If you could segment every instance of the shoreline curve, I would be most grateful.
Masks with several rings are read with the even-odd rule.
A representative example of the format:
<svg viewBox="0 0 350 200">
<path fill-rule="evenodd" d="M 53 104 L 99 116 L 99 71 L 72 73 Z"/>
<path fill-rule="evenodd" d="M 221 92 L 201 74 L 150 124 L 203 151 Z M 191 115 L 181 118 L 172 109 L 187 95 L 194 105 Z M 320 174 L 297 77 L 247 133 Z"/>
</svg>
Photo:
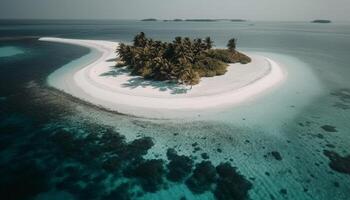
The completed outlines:
<svg viewBox="0 0 350 200">
<path fill-rule="evenodd" d="M 251 63 L 245 65 L 239 64 L 230 64 L 225 75 L 208 78 L 203 77 L 200 83 L 190 88 L 174 84 L 154 81 L 148 81 L 136 76 L 129 76 L 127 69 L 123 68 L 119 69 L 114 69 L 115 50 L 118 45 L 117 42 L 94 40 L 86 40 L 55 38 L 46 38 L 38 39 L 41 41 L 64 43 L 86 47 L 92 50 L 94 55 L 87 60 L 84 64 L 73 62 L 54 71 L 47 79 L 48 85 L 82 100 L 106 109 L 120 113 L 147 118 L 162 117 L 169 116 L 168 112 L 176 112 L 175 116 L 179 116 L 184 112 L 192 111 L 195 116 L 197 111 L 210 110 L 216 108 L 237 105 L 255 97 L 282 82 L 286 77 L 286 73 L 277 62 L 266 57 L 253 54 L 248 54 L 252 59 Z"/>
</svg>

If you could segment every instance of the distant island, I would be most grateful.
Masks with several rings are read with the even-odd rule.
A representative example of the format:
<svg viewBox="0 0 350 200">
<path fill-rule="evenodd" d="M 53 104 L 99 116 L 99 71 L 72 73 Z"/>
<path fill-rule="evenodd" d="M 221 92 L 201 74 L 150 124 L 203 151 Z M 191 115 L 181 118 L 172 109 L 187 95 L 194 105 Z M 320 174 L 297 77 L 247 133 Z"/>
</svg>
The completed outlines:
<svg viewBox="0 0 350 200">
<path fill-rule="evenodd" d="M 234 22 L 246 22 L 248 20 L 240 19 L 232 19 L 229 21 Z"/>
<path fill-rule="evenodd" d="M 184 21 L 195 22 L 215 22 L 220 20 L 217 19 L 187 19 Z"/>
<path fill-rule="evenodd" d="M 173 21 L 174 22 L 181 22 L 185 20 L 182 19 L 175 19 L 171 20 L 162 20 L 165 22 Z"/>
<path fill-rule="evenodd" d="M 197 22 L 211 22 L 224 21 L 239 22 L 245 22 L 248 20 L 240 19 L 187 19 L 184 21 Z"/>
<path fill-rule="evenodd" d="M 159 21 L 157 19 L 153 18 L 149 18 L 145 19 L 140 20 L 142 21 Z"/>
<path fill-rule="evenodd" d="M 248 20 L 240 19 L 183 19 L 177 18 L 175 19 L 165 19 L 161 21 L 166 22 L 216 22 L 221 21 L 238 22 L 245 22 Z M 152 18 L 149 18 L 145 19 L 140 20 L 142 21 L 158 21 L 158 19 Z"/>
<path fill-rule="evenodd" d="M 312 23 L 331 23 L 331 20 L 330 20 L 316 19 L 318 20 L 313 20 Z"/>
<path fill-rule="evenodd" d="M 132 46 L 121 43 L 117 49 L 119 60 L 116 67 L 122 67 L 127 66 L 131 71 L 131 75 L 139 75 L 146 79 L 161 81 L 171 81 L 182 84 L 189 85 L 194 85 L 199 83 L 201 77 L 211 77 L 225 74 L 229 63 L 240 63 L 245 64 L 251 62 L 250 58 L 236 50 L 236 44 L 237 40 L 233 38 L 228 41 L 227 49 L 212 49 L 213 45 L 213 41 L 208 37 L 203 40 L 199 38 L 191 40 L 190 38 L 176 37 L 174 41 L 170 43 L 154 40 L 146 37 L 144 33 L 142 32 L 135 36 Z"/>
</svg>

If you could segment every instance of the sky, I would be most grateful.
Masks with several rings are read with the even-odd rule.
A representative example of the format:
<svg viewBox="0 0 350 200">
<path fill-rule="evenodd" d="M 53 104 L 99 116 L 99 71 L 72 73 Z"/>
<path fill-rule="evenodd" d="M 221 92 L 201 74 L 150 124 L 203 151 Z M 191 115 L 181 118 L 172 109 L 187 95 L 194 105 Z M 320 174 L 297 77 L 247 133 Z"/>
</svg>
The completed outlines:
<svg viewBox="0 0 350 200">
<path fill-rule="evenodd" d="M 317 19 L 328 19 L 336 21 L 348 21 L 350 18 L 350 0 L 215 0 L 118 0 L 0 0 L 0 19 L 137 19 L 150 18 L 167 19 L 182 18 L 186 19 L 191 18 L 241 19 L 273 21 L 301 21 Z"/>
</svg>

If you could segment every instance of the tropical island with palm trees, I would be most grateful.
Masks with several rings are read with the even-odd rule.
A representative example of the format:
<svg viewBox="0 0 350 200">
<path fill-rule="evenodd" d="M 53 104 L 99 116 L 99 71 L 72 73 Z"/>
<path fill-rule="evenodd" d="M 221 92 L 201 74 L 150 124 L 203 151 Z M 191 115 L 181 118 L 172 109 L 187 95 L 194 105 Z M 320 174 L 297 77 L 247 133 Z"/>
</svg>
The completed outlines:
<svg viewBox="0 0 350 200">
<path fill-rule="evenodd" d="M 199 83 L 201 77 L 210 77 L 222 75 L 227 72 L 228 63 L 237 63 L 246 64 L 252 61 L 250 58 L 244 54 L 237 51 L 236 48 L 236 43 L 237 39 L 233 38 L 228 41 L 227 49 L 213 49 L 213 42 L 210 37 L 206 37 L 204 40 L 199 38 L 192 40 L 189 38 L 176 37 L 172 43 L 157 41 L 146 37 L 145 33 L 141 32 L 135 36 L 132 45 L 120 44 L 117 50 L 119 58 L 118 62 L 116 66 L 121 67 L 128 66 L 132 75 L 139 75 L 146 79 L 161 81 L 171 81 L 182 84 L 189 85 L 195 85 Z"/>
<path fill-rule="evenodd" d="M 280 64 L 271 59 L 268 53 L 260 52 L 240 52 L 236 50 L 237 39 L 228 39 L 227 48 L 213 48 L 213 41 L 208 37 L 204 39 L 192 39 L 184 37 L 176 37 L 172 42 L 163 42 L 149 38 L 142 32 L 135 36 L 132 42 L 127 44 L 113 41 L 57 38 L 40 38 L 41 41 L 50 42 L 56 42 L 77 45 L 89 48 L 91 52 L 85 56 L 61 67 L 48 76 L 47 81 L 48 85 L 92 105 L 114 112 L 135 116 L 155 119 L 193 117 L 200 117 L 224 109 L 228 106 L 235 106 L 246 102 L 256 97 L 285 80 L 286 74 Z"/>
</svg>

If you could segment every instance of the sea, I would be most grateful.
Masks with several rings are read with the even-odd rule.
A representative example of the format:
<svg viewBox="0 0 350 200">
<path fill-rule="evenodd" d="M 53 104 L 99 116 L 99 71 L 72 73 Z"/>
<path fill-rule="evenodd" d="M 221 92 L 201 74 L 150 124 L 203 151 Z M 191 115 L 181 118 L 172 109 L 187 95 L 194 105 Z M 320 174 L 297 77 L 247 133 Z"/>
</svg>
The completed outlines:
<svg viewBox="0 0 350 200">
<path fill-rule="evenodd" d="M 92 199 L 192 200 L 213 199 L 223 200 L 240 199 L 346 200 L 350 198 L 350 22 L 337 22 L 322 24 L 306 22 L 230 21 L 194 22 L 184 21 L 90 20 L 0 20 L 0 199 L 6 200 L 19 199 L 49 200 Z M 216 48 L 224 48 L 229 38 L 237 38 L 238 50 L 262 54 L 280 63 L 286 73 L 286 80 L 269 91 L 240 105 L 219 109 L 208 116 L 198 116 L 193 119 L 155 119 L 135 117 L 109 111 L 82 101 L 51 87 L 47 82 L 48 76 L 56 70 L 64 66 L 78 67 L 85 62 L 95 59 L 94 52 L 86 48 L 72 45 L 39 41 L 39 37 L 52 37 L 103 40 L 131 43 L 135 34 L 142 32 L 156 40 L 171 41 L 177 36 L 196 38 L 211 37 Z"/>
</svg>

